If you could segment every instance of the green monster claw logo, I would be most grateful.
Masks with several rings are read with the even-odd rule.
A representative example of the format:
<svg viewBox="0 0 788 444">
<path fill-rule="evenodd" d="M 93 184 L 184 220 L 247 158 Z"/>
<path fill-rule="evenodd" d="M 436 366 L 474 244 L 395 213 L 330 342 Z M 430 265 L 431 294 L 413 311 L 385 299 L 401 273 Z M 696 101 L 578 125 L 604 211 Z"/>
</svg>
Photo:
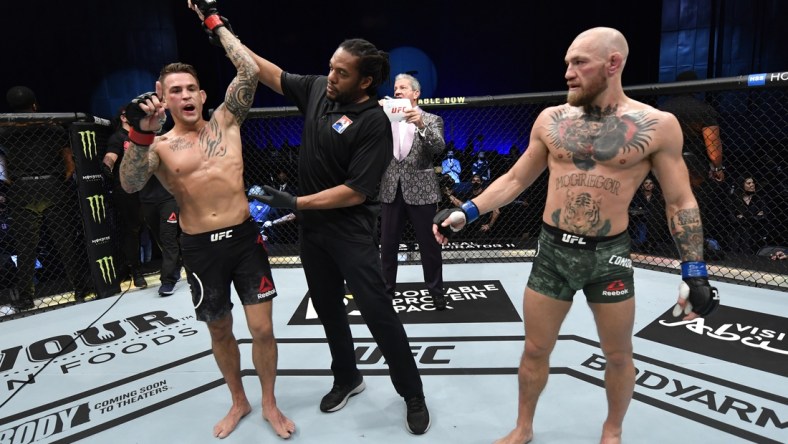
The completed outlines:
<svg viewBox="0 0 788 444">
<path fill-rule="evenodd" d="M 105 199 L 104 195 L 94 195 L 86 198 L 90 204 L 92 219 L 97 223 L 102 223 L 102 220 L 106 219 Z"/>
<path fill-rule="evenodd" d="M 102 275 L 102 277 L 105 283 L 109 284 L 117 277 L 114 265 L 114 260 L 112 256 L 108 256 L 100 258 L 96 261 L 99 265 Z"/>
<path fill-rule="evenodd" d="M 83 152 L 83 154 L 87 159 L 91 159 L 97 154 L 97 150 L 96 135 L 95 131 L 81 131 L 77 133 L 80 135 Z"/>
</svg>

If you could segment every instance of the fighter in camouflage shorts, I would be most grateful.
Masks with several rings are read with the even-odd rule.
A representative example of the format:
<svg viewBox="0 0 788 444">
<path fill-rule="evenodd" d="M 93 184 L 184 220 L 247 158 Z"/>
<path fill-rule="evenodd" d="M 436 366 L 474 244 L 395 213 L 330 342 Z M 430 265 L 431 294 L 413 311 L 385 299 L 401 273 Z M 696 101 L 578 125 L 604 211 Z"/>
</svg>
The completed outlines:
<svg viewBox="0 0 788 444">
<path fill-rule="evenodd" d="M 630 239 L 626 231 L 616 236 L 602 237 L 578 236 L 543 223 L 539 237 L 537 253 L 527 285 L 530 289 L 559 300 L 571 301 L 578 290 L 582 289 L 588 301 L 595 303 L 619 302 L 634 296 L 633 273 L 630 256 Z"/>
</svg>

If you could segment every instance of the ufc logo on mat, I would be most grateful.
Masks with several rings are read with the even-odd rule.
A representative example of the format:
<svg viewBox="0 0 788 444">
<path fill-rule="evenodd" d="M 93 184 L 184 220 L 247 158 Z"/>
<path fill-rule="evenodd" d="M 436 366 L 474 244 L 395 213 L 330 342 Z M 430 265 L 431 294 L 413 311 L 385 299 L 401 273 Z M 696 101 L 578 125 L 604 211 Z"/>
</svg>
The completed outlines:
<svg viewBox="0 0 788 444">
<path fill-rule="evenodd" d="M 211 234 L 211 241 L 214 242 L 219 241 L 223 239 L 227 239 L 232 237 L 232 231 L 234 230 L 229 230 L 225 231 Z"/>
<path fill-rule="evenodd" d="M 566 243 L 571 244 L 586 245 L 584 238 L 577 236 L 565 233 L 563 234 L 562 235 L 562 241 Z"/>
</svg>

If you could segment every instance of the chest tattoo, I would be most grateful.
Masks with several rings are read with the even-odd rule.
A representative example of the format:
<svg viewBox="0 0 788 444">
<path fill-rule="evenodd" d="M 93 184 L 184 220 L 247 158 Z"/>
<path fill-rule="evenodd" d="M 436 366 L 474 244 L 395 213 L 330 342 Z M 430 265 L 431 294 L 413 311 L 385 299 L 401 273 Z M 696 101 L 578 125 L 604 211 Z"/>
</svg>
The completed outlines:
<svg viewBox="0 0 788 444">
<path fill-rule="evenodd" d="M 223 139 L 223 132 L 215 120 L 211 120 L 199 133 L 199 143 L 203 150 L 206 157 L 222 157 L 226 155 L 227 149 Z"/>
<path fill-rule="evenodd" d="M 169 149 L 174 152 L 185 150 L 192 148 L 193 142 L 182 138 L 178 138 L 170 141 L 169 145 Z"/>
<path fill-rule="evenodd" d="M 580 116 L 567 110 L 560 110 L 554 113 L 549 128 L 549 135 L 554 146 L 562 148 L 571 153 L 573 162 L 579 169 L 587 171 L 593 169 L 597 162 L 610 160 L 620 153 L 625 154 L 634 149 L 641 153 L 644 153 L 652 138 L 652 134 L 657 123 L 657 119 L 649 116 L 647 110 L 630 114 L 616 115 L 617 107 L 610 107 L 603 109 L 597 107 L 588 109 Z"/>
</svg>

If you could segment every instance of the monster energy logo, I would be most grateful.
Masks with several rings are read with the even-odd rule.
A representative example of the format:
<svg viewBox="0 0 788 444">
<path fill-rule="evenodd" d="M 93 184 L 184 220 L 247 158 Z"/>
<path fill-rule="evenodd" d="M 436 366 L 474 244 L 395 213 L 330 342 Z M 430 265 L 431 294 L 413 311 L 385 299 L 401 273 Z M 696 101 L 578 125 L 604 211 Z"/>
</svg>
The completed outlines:
<svg viewBox="0 0 788 444">
<path fill-rule="evenodd" d="M 114 260 L 112 256 L 108 256 L 100 258 L 96 261 L 99 265 L 102 275 L 104 282 L 110 284 L 116 277 L 116 273 L 114 265 Z"/>
<path fill-rule="evenodd" d="M 80 131 L 78 134 L 80 135 L 82 146 L 84 156 L 89 159 L 92 159 L 94 155 L 97 155 L 97 150 L 96 135 L 95 131 Z"/>
<path fill-rule="evenodd" d="M 91 210 L 91 215 L 95 223 L 101 223 L 103 219 L 106 219 L 105 199 L 104 195 L 94 195 L 86 198 L 89 201 Z"/>
</svg>

